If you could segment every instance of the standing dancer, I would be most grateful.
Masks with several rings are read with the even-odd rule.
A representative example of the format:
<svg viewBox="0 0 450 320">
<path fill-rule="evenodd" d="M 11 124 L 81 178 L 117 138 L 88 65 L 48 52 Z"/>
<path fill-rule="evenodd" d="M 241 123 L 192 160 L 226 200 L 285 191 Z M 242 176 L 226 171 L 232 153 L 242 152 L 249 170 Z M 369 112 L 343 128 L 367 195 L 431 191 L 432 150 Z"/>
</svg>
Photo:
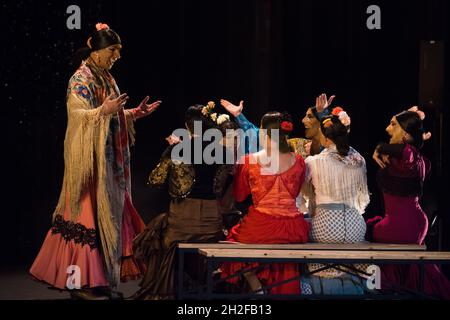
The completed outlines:
<svg viewBox="0 0 450 320">
<path fill-rule="evenodd" d="M 67 285 L 69 266 L 78 270 L 73 276 L 79 278 L 81 290 L 71 291 L 79 297 L 87 299 L 94 299 L 99 295 L 111 295 L 111 288 L 115 288 L 120 280 L 134 279 L 139 277 L 145 267 L 133 259 L 132 246 L 132 239 L 144 228 L 144 224 L 134 207 L 131 198 L 129 133 L 133 143 L 134 137 L 133 121 L 152 113 L 160 105 L 160 101 L 148 104 L 148 96 L 135 109 L 123 110 L 129 96 L 120 93 L 115 81 L 109 71 L 120 56 L 122 46 L 120 36 L 105 24 L 98 23 L 94 32 L 87 42 L 88 47 L 80 49 L 76 55 L 78 69 L 70 79 L 67 92 L 67 104 L 68 122 L 64 145 L 65 170 L 61 194 L 53 218 L 53 223 L 29 272 L 37 279 L 45 282 L 57 288 L 64 289 Z"/>
</svg>

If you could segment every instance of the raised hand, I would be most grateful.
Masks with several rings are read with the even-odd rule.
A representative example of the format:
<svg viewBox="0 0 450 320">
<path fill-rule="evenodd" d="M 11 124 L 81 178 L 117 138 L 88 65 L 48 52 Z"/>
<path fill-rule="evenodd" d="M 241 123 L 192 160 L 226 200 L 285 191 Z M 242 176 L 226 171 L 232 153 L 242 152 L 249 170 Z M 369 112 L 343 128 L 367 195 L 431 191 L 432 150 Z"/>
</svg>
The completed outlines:
<svg viewBox="0 0 450 320">
<path fill-rule="evenodd" d="M 157 109 L 162 102 L 163 101 L 156 101 L 152 103 L 148 104 L 146 103 L 150 100 L 149 96 L 146 96 L 142 102 L 136 108 L 132 109 L 131 109 L 134 119 L 138 119 L 143 117 L 149 115 Z"/>
<path fill-rule="evenodd" d="M 169 143 L 169 145 L 177 144 L 181 141 L 180 138 L 172 134 L 172 135 L 169 136 L 164 139 Z"/>
<path fill-rule="evenodd" d="M 125 92 L 124 94 L 123 94 L 116 98 L 114 98 L 115 94 L 110 94 L 104 101 L 101 107 L 101 108 L 100 112 L 105 115 L 112 114 L 117 112 L 122 108 L 124 107 L 129 98 Z"/>
<path fill-rule="evenodd" d="M 315 105 L 317 112 L 321 112 L 330 106 L 335 96 L 333 95 L 328 99 L 327 100 L 327 95 L 323 93 L 324 94 L 322 94 L 316 98 L 316 105 Z"/>
<path fill-rule="evenodd" d="M 242 112 L 244 105 L 244 101 L 240 101 L 239 107 L 233 104 L 227 100 L 223 99 L 221 99 L 220 102 L 223 107 L 232 115 L 235 117 L 239 116 Z"/>
<path fill-rule="evenodd" d="M 373 158 L 378 165 L 383 169 L 386 168 L 387 165 L 390 164 L 389 157 L 388 155 L 381 154 L 381 156 L 380 158 L 380 153 L 378 151 L 378 146 L 373 153 Z"/>
</svg>

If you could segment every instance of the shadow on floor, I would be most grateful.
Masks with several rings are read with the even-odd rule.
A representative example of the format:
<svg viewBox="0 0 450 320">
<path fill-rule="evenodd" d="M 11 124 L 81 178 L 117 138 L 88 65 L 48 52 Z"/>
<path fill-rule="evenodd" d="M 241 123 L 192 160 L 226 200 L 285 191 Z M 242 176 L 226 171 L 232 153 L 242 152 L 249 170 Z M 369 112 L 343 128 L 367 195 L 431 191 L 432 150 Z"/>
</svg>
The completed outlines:
<svg viewBox="0 0 450 320">
<path fill-rule="evenodd" d="M 44 283 L 33 280 L 32 276 L 28 273 L 28 267 L 2 267 L 0 270 L 0 300 L 53 300 L 70 299 L 70 295 L 67 291 L 63 291 L 58 289 L 53 289 Z M 117 290 L 123 292 L 125 297 L 131 296 L 135 292 L 138 290 L 138 286 L 139 280 L 135 281 L 131 281 L 126 283 L 121 283 Z"/>
</svg>

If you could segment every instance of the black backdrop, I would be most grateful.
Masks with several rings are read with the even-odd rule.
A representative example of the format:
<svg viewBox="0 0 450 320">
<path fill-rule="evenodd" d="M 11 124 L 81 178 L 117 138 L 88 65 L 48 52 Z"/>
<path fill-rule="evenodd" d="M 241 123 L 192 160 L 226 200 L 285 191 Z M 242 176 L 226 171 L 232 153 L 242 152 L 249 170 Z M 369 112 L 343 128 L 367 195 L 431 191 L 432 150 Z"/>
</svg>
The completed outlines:
<svg viewBox="0 0 450 320">
<path fill-rule="evenodd" d="M 96 22 L 106 22 L 121 35 L 124 47 L 121 58 L 112 71 L 122 91 L 131 95 L 129 107 L 134 106 L 147 94 L 164 102 L 155 113 L 137 124 L 137 144 L 132 150 L 133 197 L 135 205 L 146 222 L 159 210 L 146 186 L 146 178 L 165 146 L 164 138 L 175 128 L 183 126 L 183 112 L 188 105 L 226 98 L 236 102 L 245 99 L 245 114 L 256 123 L 267 110 L 287 109 L 299 121 L 294 135 L 304 135 L 300 120 L 317 95 L 323 92 L 337 95 L 335 103 L 346 107 L 352 117 L 352 145 L 364 155 L 367 161 L 372 202 L 367 211 L 367 217 L 383 212 L 374 179 L 376 167 L 370 157 L 377 142 L 386 139 L 384 129 L 392 115 L 408 106 L 418 103 L 419 81 L 419 40 L 449 40 L 449 4 L 445 0 L 413 1 L 300 0 L 284 1 L 269 0 L 213 1 L 194 0 L 110 1 L 2 1 L 0 9 L 1 55 L 0 72 L 1 112 L 7 139 L 3 140 L 2 167 L 4 184 L 2 219 L 2 264 L 29 264 L 35 256 L 50 225 L 52 213 L 59 195 L 63 172 L 63 144 L 66 121 L 65 98 L 67 82 L 74 70 L 69 63 L 71 54 L 85 43 Z M 443 176 L 434 175 L 427 186 L 423 203 L 429 215 L 439 212 L 444 224 L 444 249 L 449 249 L 449 228 L 448 206 L 445 201 L 446 192 L 441 183 L 448 180 L 448 151 L 444 151 Z M 366 26 L 366 8 L 373 3 L 381 7 L 382 30 L 368 30 Z M 82 30 L 66 29 L 66 7 L 75 3 L 81 7 Z M 438 146 L 447 140 L 434 139 L 423 150 L 435 163 Z M 436 133 L 435 110 L 428 109 L 427 126 Z M 448 135 L 448 109 L 438 105 L 444 113 L 444 131 Z M 447 64 L 444 74 L 448 80 L 449 69 Z M 444 89 L 446 102 L 449 90 Z"/>
</svg>

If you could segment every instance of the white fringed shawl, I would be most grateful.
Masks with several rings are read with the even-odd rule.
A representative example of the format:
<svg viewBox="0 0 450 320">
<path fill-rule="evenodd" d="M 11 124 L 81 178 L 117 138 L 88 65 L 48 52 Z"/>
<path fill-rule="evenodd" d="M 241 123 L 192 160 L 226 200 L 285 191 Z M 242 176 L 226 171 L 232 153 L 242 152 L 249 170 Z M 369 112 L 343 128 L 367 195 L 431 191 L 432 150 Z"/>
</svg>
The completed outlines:
<svg viewBox="0 0 450 320">
<path fill-rule="evenodd" d="M 121 228 L 124 199 L 124 191 L 118 189 L 112 173 L 111 164 L 106 159 L 106 142 L 110 128 L 111 115 L 102 115 L 99 108 L 109 93 L 106 89 L 108 85 L 118 96 L 120 93 L 114 80 L 110 81 L 98 74 L 96 79 L 91 69 L 83 62 L 82 66 L 78 69 L 69 82 L 67 101 L 68 122 L 64 144 L 64 151 L 65 169 L 62 190 L 54 215 L 64 215 L 67 205 L 71 211 L 71 220 L 76 222 L 79 216 L 81 207 L 81 197 L 91 183 L 96 186 L 96 201 L 97 205 L 96 220 L 98 234 L 107 271 L 108 278 L 112 285 L 117 285 L 120 276 L 121 238 Z M 128 130 L 132 143 L 134 140 L 134 130 L 132 117 L 130 111 L 124 110 Z M 127 181 L 128 191 L 131 187 L 130 176 Z M 96 80 L 102 80 L 98 84 Z"/>
<path fill-rule="evenodd" d="M 337 152 L 335 144 L 323 150 L 319 155 L 309 157 L 305 160 L 307 168 L 306 178 L 302 191 L 309 200 L 311 205 L 310 209 L 313 213 L 315 205 L 335 203 L 342 204 L 355 208 L 362 214 L 370 200 L 367 184 L 366 164 L 364 159 L 355 149 L 351 148 L 347 156 L 343 157 Z"/>
</svg>

